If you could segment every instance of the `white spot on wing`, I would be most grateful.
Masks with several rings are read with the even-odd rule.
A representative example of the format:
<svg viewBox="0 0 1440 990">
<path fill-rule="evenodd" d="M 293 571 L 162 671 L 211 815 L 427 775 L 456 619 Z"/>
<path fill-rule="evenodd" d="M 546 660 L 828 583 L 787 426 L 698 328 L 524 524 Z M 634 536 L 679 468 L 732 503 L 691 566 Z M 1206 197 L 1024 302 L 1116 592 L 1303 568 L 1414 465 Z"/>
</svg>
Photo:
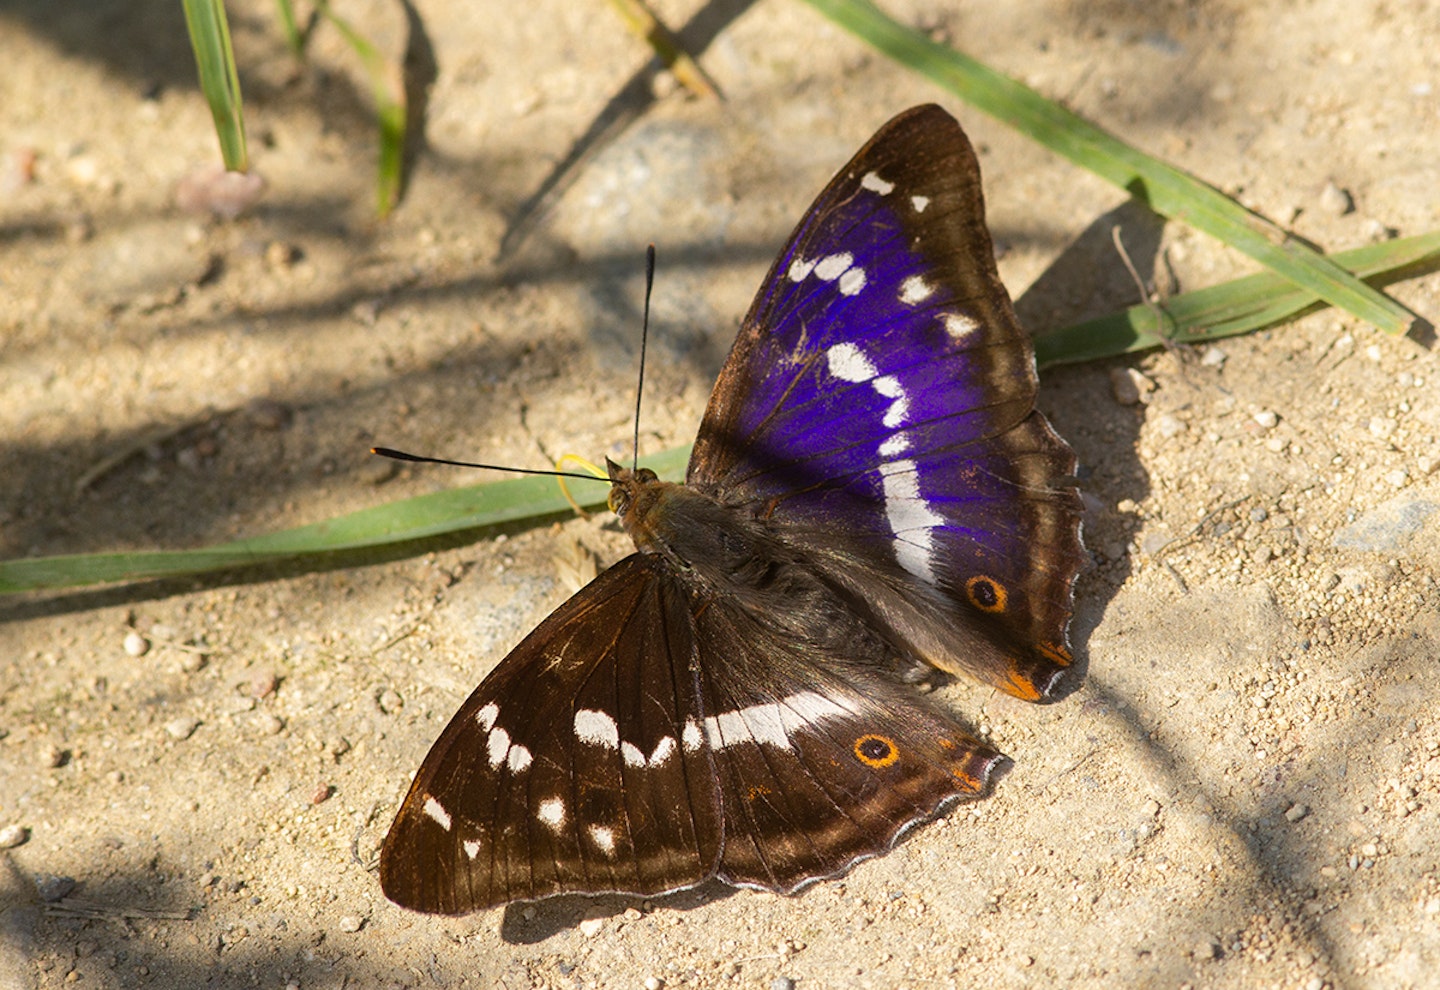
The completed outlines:
<svg viewBox="0 0 1440 990">
<path fill-rule="evenodd" d="M 883 196 L 889 194 L 895 187 L 894 183 L 885 180 L 872 170 L 863 176 L 860 183 L 863 188 L 873 191 Z"/>
<path fill-rule="evenodd" d="M 919 531 L 922 535 L 924 545 L 917 545 L 909 539 L 896 539 L 895 544 L 896 561 L 906 570 L 927 583 L 934 585 L 937 580 L 931 561 L 933 545 L 929 529 L 927 529 Z"/>
<path fill-rule="evenodd" d="M 703 744 L 703 737 L 700 727 L 693 719 L 688 719 L 682 733 L 682 744 L 686 752 L 694 752 Z"/>
<path fill-rule="evenodd" d="M 511 772 L 520 772 L 527 768 L 533 761 L 532 753 L 524 746 L 516 745 L 511 747 L 506 763 Z"/>
<path fill-rule="evenodd" d="M 646 760 L 642 751 L 637 746 L 627 741 L 620 744 L 620 750 L 624 763 L 629 766 L 636 767 L 642 767 L 646 765 Z"/>
<path fill-rule="evenodd" d="M 880 465 L 887 519 L 896 538 L 895 549 L 897 560 L 906 570 L 933 585 L 936 579 L 931 561 L 933 546 L 932 528 L 943 523 L 943 517 L 934 512 L 920 494 L 917 468 L 912 460 L 901 460 Z"/>
<path fill-rule="evenodd" d="M 867 278 L 863 268 L 853 267 L 840 276 L 837 287 L 841 294 L 847 296 L 855 296 L 864 288 Z"/>
<path fill-rule="evenodd" d="M 574 731 L 577 739 L 583 743 L 602 746 L 609 749 L 619 749 L 618 727 L 614 719 L 606 713 L 596 710 L 582 710 L 577 711 L 574 717 Z"/>
<path fill-rule="evenodd" d="M 925 281 L 923 277 L 917 275 L 909 277 L 902 282 L 899 297 L 901 302 L 910 305 L 918 304 L 931 296 L 935 288 Z"/>
<path fill-rule="evenodd" d="M 493 727 L 499 711 L 498 707 L 494 702 L 484 705 L 476 714 L 476 720 L 483 730 L 487 732 Z"/>
<path fill-rule="evenodd" d="M 862 382 L 871 380 L 876 376 L 877 371 L 866 355 L 855 345 L 850 343 L 840 343 L 827 349 L 826 354 L 829 370 L 832 375 L 842 380 L 852 382 Z"/>
<path fill-rule="evenodd" d="M 814 271 L 815 276 L 824 281 L 831 281 L 837 278 L 850 269 L 853 263 L 853 255 L 847 252 L 842 252 L 824 257 L 815 264 Z"/>
<path fill-rule="evenodd" d="M 979 322 L 972 318 L 962 314 L 945 314 L 943 318 L 944 327 L 949 334 L 957 340 L 961 340 L 979 330 L 980 326 Z"/>
<path fill-rule="evenodd" d="M 648 760 L 648 765 L 652 767 L 660 766 L 668 760 L 674 752 L 676 747 L 675 737 L 666 736 L 659 741 Z"/>
<path fill-rule="evenodd" d="M 510 746 L 510 738 L 507 731 L 502 728 L 497 727 L 491 730 L 487 738 L 487 754 L 491 768 L 498 767 L 505 758 Z"/>
<path fill-rule="evenodd" d="M 883 425 L 894 430 L 904 424 L 905 418 L 908 413 L 908 398 L 902 394 L 891 403 L 882 420 Z"/>
<path fill-rule="evenodd" d="M 745 742 L 788 748 L 790 744 L 789 734 L 799 729 L 818 724 L 830 718 L 850 712 L 850 707 L 817 692 L 807 691 L 788 696 L 779 702 L 754 705 L 708 717 L 705 725 L 706 735 L 711 746 L 718 749 Z"/>
<path fill-rule="evenodd" d="M 589 829 L 590 838 L 601 851 L 608 855 L 612 855 L 615 850 L 615 841 L 613 831 L 607 827 L 593 824 Z"/>
<path fill-rule="evenodd" d="M 878 452 L 882 457 L 889 458 L 908 450 L 910 445 L 909 440 L 903 432 L 897 432 L 886 439 L 878 448 Z"/>
<path fill-rule="evenodd" d="M 787 277 L 793 282 L 799 283 L 809 276 L 815 266 L 814 260 L 806 261 L 797 257 L 792 263 L 787 273 Z"/>
<path fill-rule="evenodd" d="M 925 196 L 917 195 L 911 197 L 911 205 L 917 213 L 923 213 L 929 204 L 930 198 Z"/>
<path fill-rule="evenodd" d="M 751 706 L 741 710 L 739 714 L 744 721 L 751 737 L 758 742 L 788 748 L 789 738 L 781 705 L 776 704 Z"/>
<path fill-rule="evenodd" d="M 451 830 L 452 820 L 450 814 L 434 797 L 427 796 L 423 806 L 424 813 L 447 831 Z"/>
<path fill-rule="evenodd" d="M 554 797 L 542 801 L 536 809 L 536 818 L 554 830 L 558 830 L 564 825 L 566 818 L 565 806 L 562 798 Z"/>
<path fill-rule="evenodd" d="M 478 841 L 472 840 L 465 840 L 462 845 L 467 857 L 473 860 L 477 857 L 481 845 Z"/>
<path fill-rule="evenodd" d="M 873 379 L 871 384 L 879 395 L 893 400 L 887 409 L 882 420 L 883 425 L 892 430 L 897 428 L 903 424 L 909 408 L 908 397 L 896 376 L 887 375 Z"/>
<path fill-rule="evenodd" d="M 807 691 L 788 696 L 780 702 L 782 719 L 788 731 L 822 722 L 830 718 L 851 713 L 853 708 L 841 702 L 817 692 Z"/>
</svg>

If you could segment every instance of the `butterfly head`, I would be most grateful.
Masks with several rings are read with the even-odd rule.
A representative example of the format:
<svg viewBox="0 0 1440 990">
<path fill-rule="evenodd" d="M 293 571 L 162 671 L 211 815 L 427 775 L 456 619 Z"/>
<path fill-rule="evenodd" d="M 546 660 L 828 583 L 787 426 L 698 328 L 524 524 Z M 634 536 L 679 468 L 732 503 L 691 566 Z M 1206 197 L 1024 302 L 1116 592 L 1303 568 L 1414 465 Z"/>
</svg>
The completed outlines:
<svg viewBox="0 0 1440 990">
<path fill-rule="evenodd" d="M 637 517 L 643 517 L 654 497 L 646 498 L 646 492 L 652 492 L 658 484 L 658 477 L 653 470 L 646 468 L 628 469 L 607 458 L 606 467 L 612 486 L 607 500 L 609 508 L 627 525 Z"/>
</svg>

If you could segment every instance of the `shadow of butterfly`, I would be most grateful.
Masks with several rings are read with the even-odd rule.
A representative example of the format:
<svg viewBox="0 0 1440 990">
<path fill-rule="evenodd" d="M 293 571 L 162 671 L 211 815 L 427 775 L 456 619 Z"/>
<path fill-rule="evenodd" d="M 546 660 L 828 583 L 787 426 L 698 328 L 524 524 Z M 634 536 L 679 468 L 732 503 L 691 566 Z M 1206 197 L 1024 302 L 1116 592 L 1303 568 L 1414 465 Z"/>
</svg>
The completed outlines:
<svg viewBox="0 0 1440 990">
<path fill-rule="evenodd" d="M 452 914 L 568 892 L 658 895 L 711 880 L 790 893 L 890 849 L 904 832 L 959 800 L 983 797 L 1008 761 L 912 685 L 932 672 L 963 673 L 1030 702 L 1056 698 L 1071 662 L 1068 634 L 1074 579 L 1082 559 L 1074 454 L 1036 409 L 1034 354 L 996 271 L 974 152 L 957 122 L 938 106 L 918 106 L 889 121 L 819 195 L 771 268 L 724 365 L 700 427 L 684 486 L 609 462 L 610 504 L 638 548 L 553 612 L 478 686 L 426 756 L 382 847 L 379 878 L 388 899 L 419 911 Z"/>
</svg>

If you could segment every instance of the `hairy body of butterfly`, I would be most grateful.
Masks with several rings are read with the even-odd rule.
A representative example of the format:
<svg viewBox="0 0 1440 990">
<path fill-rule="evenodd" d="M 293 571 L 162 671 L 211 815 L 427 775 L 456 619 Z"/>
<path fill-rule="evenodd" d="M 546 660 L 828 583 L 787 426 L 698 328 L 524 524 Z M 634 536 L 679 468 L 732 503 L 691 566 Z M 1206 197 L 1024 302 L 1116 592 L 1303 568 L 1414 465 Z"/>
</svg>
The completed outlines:
<svg viewBox="0 0 1440 990">
<path fill-rule="evenodd" d="M 903 833 L 956 801 L 985 795 L 1007 760 L 910 685 L 931 670 L 967 674 L 1029 701 L 1055 698 L 1071 665 L 1067 631 L 1081 550 L 1073 455 L 1035 408 L 1034 356 L 994 268 L 974 154 L 955 120 L 937 107 L 918 107 L 889 122 L 821 194 L 774 264 L 724 366 L 698 435 L 685 485 L 660 482 L 652 472 L 610 465 L 611 505 L 638 548 L 552 613 L 485 679 L 433 745 L 381 849 L 381 886 L 397 904 L 447 914 L 565 892 L 657 894 L 715 879 L 789 893 L 889 849 Z"/>
</svg>

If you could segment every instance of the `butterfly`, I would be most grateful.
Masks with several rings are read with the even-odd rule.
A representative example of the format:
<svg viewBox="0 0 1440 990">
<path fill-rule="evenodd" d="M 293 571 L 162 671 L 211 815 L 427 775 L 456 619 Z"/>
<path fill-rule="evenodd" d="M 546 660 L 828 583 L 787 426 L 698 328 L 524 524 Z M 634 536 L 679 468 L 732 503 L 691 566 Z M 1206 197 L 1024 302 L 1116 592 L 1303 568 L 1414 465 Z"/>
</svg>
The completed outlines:
<svg viewBox="0 0 1440 990">
<path fill-rule="evenodd" d="M 1075 578 L 1083 557 L 1074 453 L 1033 406 L 1038 385 L 1032 349 L 996 271 L 975 154 L 958 123 L 937 105 L 915 107 L 888 122 L 831 181 L 804 216 L 768 273 L 722 369 L 700 426 L 683 486 L 608 461 L 609 503 L 637 548 L 554 611 L 486 677 L 447 726 L 423 762 L 382 846 L 379 879 L 390 901 L 423 912 L 455 914 L 563 893 L 659 895 L 711 880 L 790 894 L 889 850 L 904 833 L 960 801 L 984 797 L 1009 761 L 914 685 L 934 673 L 965 674 L 1029 702 L 1053 700 L 1074 677 L 1068 634 Z"/>
</svg>

